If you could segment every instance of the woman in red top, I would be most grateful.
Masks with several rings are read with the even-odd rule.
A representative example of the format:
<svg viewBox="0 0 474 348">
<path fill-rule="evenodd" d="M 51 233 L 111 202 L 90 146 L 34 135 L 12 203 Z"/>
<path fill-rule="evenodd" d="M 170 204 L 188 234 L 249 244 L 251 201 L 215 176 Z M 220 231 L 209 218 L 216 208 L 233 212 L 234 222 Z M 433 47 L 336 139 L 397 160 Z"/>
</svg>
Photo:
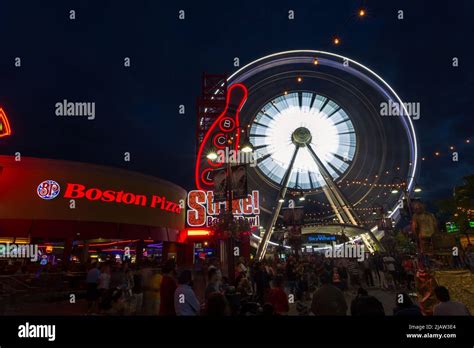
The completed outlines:
<svg viewBox="0 0 474 348">
<path fill-rule="evenodd" d="M 279 315 L 283 314 L 287 314 L 289 310 L 288 296 L 283 289 L 283 278 L 280 276 L 276 276 L 273 281 L 273 288 L 269 290 L 267 297 L 267 302 L 272 304 L 274 308 L 274 313 Z"/>
<path fill-rule="evenodd" d="M 174 280 L 175 267 L 175 263 L 173 259 L 167 260 L 162 269 L 163 275 L 160 290 L 160 304 L 159 315 L 168 316 L 174 316 L 176 315 L 174 303 L 174 296 L 177 286 L 175 278 Z"/>
</svg>

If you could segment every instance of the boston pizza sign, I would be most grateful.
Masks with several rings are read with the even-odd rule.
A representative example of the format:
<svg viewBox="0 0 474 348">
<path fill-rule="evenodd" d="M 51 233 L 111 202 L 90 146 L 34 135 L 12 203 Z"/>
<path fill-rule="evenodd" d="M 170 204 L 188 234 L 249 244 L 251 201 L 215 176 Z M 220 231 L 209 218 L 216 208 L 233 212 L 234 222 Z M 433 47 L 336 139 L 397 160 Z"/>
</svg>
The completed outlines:
<svg viewBox="0 0 474 348">
<path fill-rule="evenodd" d="M 168 200 L 166 196 L 153 194 L 149 195 L 109 189 L 103 189 L 95 187 L 86 187 L 85 185 L 77 183 L 67 183 L 64 191 L 63 198 L 70 199 L 83 199 L 89 201 L 96 201 L 102 204 L 113 204 L 132 205 L 157 209 L 178 214 L 181 212 L 181 206 L 176 202 Z M 61 190 L 60 186 L 55 180 L 45 180 L 38 185 L 37 189 L 37 193 L 39 197 L 46 200 L 50 200 L 58 197 Z"/>
</svg>

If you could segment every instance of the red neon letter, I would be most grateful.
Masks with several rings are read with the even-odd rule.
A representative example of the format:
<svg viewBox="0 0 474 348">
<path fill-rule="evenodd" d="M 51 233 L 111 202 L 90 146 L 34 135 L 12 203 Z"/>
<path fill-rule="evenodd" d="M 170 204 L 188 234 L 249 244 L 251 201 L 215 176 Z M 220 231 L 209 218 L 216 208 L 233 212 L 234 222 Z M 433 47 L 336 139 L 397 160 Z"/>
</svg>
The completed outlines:
<svg viewBox="0 0 474 348">
<path fill-rule="evenodd" d="M 157 204 L 162 202 L 162 198 L 158 196 L 154 195 L 152 197 L 151 207 L 154 208 L 155 208 Z"/>
<path fill-rule="evenodd" d="M 103 192 L 102 201 L 107 202 L 111 202 L 115 200 L 115 192 L 110 190 L 107 190 Z"/>
<path fill-rule="evenodd" d="M 86 195 L 85 195 L 87 199 L 92 200 L 98 200 L 100 199 L 102 195 L 102 191 L 98 189 L 94 188 L 93 188 L 86 191 Z"/>
<path fill-rule="evenodd" d="M 188 197 L 188 206 L 189 210 L 187 212 L 187 219 L 188 225 L 193 226 L 201 226 L 205 224 L 206 210 L 203 204 L 207 203 L 206 202 L 206 192 L 198 190 L 194 190 L 189 192 Z"/>
<path fill-rule="evenodd" d="M 72 184 L 68 183 L 67 186 L 68 184 L 66 191 L 64 195 L 64 198 L 83 198 L 85 194 L 84 192 L 85 188 L 85 186 L 84 185 L 76 184 Z"/>
<path fill-rule="evenodd" d="M 123 203 L 127 204 L 131 204 L 135 202 L 135 195 L 131 193 L 125 193 L 123 196 Z"/>
</svg>

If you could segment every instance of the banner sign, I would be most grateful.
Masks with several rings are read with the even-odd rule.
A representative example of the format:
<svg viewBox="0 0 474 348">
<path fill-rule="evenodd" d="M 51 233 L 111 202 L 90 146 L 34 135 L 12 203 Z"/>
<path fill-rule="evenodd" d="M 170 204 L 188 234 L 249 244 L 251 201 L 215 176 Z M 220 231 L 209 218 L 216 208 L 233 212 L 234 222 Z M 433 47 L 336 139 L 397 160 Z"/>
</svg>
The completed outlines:
<svg viewBox="0 0 474 348">
<path fill-rule="evenodd" d="M 170 201 L 164 196 L 139 194 L 128 192 L 122 190 L 118 191 L 93 187 L 89 188 L 84 185 L 75 183 L 67 183 L 64 191 L 63 198 L 72 199 L 84 199 L 90 201 L 99 201 L 102 203 L 111 203 L 154 208 L 177 214 L 181 213 L 181 206 L 176 202 Z M 61 191 L 61 186 L 55 181 L 50 179 L 44 181 L 39 184 L 36 191 L 39 197 L 45 200 L 51 200 L 57 197 Z"/>
<path fill-rule="evenodd" d="M 187 208 L 186 217 L 188 226 L 193 227 L 212 226 L 222 213 L 228 210 L 228 202 L 216 202 L 214 196 L 214 192 L 212 191 L 193 190 L 188 193 L 187 202 Z M 243 218 L 248 221 L 251 226 L 258 226 L 260 222 L 259 217 L 260 210 L 259 205 L 259 191 L 254 190 L 246 198 L 236 199 L 232 201 L 232 212 L 235 219 Z"/>
</svg>

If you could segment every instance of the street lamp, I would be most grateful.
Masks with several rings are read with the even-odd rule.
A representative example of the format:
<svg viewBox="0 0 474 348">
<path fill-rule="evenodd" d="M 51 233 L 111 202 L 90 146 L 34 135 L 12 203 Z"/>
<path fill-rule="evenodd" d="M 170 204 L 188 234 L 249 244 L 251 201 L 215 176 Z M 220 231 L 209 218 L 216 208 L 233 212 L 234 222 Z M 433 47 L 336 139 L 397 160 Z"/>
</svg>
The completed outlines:
<svg viewBox="0 0 474 348">
<path fill-rule="evenodd" d="M 392 181 L 392 186 L 397 180 L 401 183 L 398 185 L 400 186 L 403 194 L 403 198 L 406 199 L 407 203 L 408 209 L 410 216 L 412 215 L 411 206 L 410 191 L 409 193 L 408 187 L 407 180 L 403 180 L 399 177 L 395 177 Z M 422 192 L 422 188 L 415 182 L 414 189 L 413 187 L 413 192 L 419 193 Z M 398 194 L 400 191 L 398 187 L 394 186 L 391 190 L 392 195 L 393 194 Z"/>
<path fill-rule="evenodd" d="M 411 208 L 411 204 L 410 193 L 408 190 L 407 183 L 407 181 L 402 179 L 399 177 L 394 177 L 392 181 L 392 185 L 393 187 L 391 191 L 392 194 L 397 194 L 401 191 L 400 190 L 397 186 L 393 186 L 393 185 L 397 185 L 401 188 L 403 199 L 405 199 L 407 204 L 408 212 L 411 219 L 412 212 Z M 395 184 L 398 180 L 399 184 Z"/>
<path fill-rule="evenodd" d="M 241 151 L 245 153 L 249 153 L 253 152 L 253 148 L 251 143 L 250 145 L 250 142 L 246 141 L 242 147 L 241 146 Z"/>
<path fill-rule="evenodd" d="M 234 281 L 234 236 L 232 230 L 233 229 L 234 217 L 232 208 L 233 198 L 232 167 L 231 159 L 223 159 L 226 164 L 226 169 L 225 173 L 226 177 L 227 205 L 227 210 L 224 214 L 224 228 L 229 234 L 228 238 L 226 242 L 227 256 L 228 275 L 231 283 Z M 244 141 L 239 144 L 238 149 L 243 153 L 250 154 L 253 150 L 252 144 L 248 141 L 248 136 L 246 136 Z M 225 133 L 225 145 L 228 150 L 235 146 L 234 142 L 237 136 L 235 138 L 229 133 Z M 206 156 L 208 160 L 215 161 L 219 157 L 216 148 L 212 148 Z M 244 133 L 245 129 L 240 126 L 236 127 L 236 131 Z"/>
<path fill-rule="evenodd" d="M 213 150 L 209 152 L 206 157 L 210 160 L 213 161 L 216 159 L 217 159 L 218 156 L 217 153 Z"/>
<path fill-rule="evenodd" d="M 298 199 L 300 202 L 305 201 L 305 197 L 303 188 L 301 186 L 297 185 L 295 185 L 294 188 L 299 189 L 300 189 L 299 195 Z"/>
</svg>

